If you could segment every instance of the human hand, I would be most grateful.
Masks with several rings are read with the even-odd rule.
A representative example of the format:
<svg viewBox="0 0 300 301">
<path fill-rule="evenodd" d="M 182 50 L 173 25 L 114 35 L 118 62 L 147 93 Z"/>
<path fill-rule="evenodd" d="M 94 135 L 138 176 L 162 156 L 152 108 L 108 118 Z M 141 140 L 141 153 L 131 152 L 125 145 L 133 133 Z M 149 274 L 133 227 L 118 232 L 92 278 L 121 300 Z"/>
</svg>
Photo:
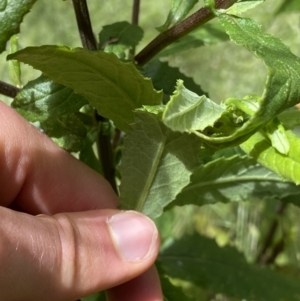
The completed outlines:
<svg viewBox="0 0 300 301">
<path fill-rule="evenodd" d="M 52 301 L 73 301 L 86 295 L 102 290 L 111 288 L 107 294 L 110 301 L 163 301 L 158 277 L 153 264 L 159 250 L 159 238 L 154 223 L 142 214 L 130 211 L 125 213 L 116 209 L 118 199 L 108 183 L 99 175 L 58 147 L 46 136 L 35 129 L 13 110 L 0 101 L 0 301 L 33 301 L 37 300 Z"/>
</svg>

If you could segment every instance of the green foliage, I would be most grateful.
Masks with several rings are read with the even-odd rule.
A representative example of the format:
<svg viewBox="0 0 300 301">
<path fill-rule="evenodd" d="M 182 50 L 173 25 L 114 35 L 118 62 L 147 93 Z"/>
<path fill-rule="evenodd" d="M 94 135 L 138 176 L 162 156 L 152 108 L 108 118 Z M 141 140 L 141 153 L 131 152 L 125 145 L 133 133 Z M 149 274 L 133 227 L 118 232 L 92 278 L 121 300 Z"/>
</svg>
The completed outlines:
<svg viewBox="0 0 300 301">
<path fill-rule="evenodd" d="M 293 11 L 299 12 L 300 10 L 300 2 L 297 0 L 284 0 L 284 1 L 280 7 L 279 6 L 278 13 L 289 12 L 295 12 Z"/>
<path fill-rule="evenodd" d="M 163 251 L 159 257 L 159 261 L 160 265 L 168 275 L 174 278 L 191 281 L 193 283 L 202 287 L 240 299 L 263 301 L 270 300 L 279 301 L 286 300 L 293 301 L 300 300 L 300 288 L 298 282 L 283 275 L 276 273 L 270 269 L 266 268 L 261 268 L 247 263 L 242 254 L 238 253 L 234 248 L 230 247 L 220 248 L 214 241 L 196 234 L 190 236 L 188 235 L 177 241 L 168 248 Z"/>
<path fill-rule="evenodd" d="M 167 18 L 166 22 L 161 26 L 156 29 L 160 31 L 164 31 L 166 30 L 170 27 L 176 24 L 185 18 L 185 17 L 190 11 L 198 1 L 199 0 L 172 0 L 172 6 Z"/>
<path fill-rule="evenodd" d="M 0 53 L 5 50 L 7 41 L 15 34 L 19 33 L 20 29 L 20 25 L 22 21 L 24 16 L 28 13 L 36 1 L 37 0 L 2 0 L 0 3 L 0 21 L 1 19 L 0 26 Z"/>
<path fill-rule="evenodd" d="M 99 35 L 99 42 L 100 40 L 99 48 L 104 50 L 109 53 L 113 53 L 121 58 L 125 58 L 125 50 L 130 49 L 138 45 L 143 36 L 143 30 L 139 26 L 131 24 L 126 21 L 122 21 L 124 22 L 119 22 L 109 25 L 104 26 L 102 30 Z"/>
<path fill-rule="evenodd" d="M 122 180 L 120 191 L 120 195 L 123 207 L 127 209 L 134 209 L 142 212 L 152 217 L 158 217 L 162 212 L 164 207 L 170 203 L 174 199 L 181 189 L 189 183 L 189 178 L 193 169 L 199 161 L 199 159 L 195 149 L 200 148 L 199 140 L 195 136 L 183 135 L 173 132 L 162 124 L 160 114 L 150 114 L 146 112 L 136 112 L 136 122 L 132 127 L 127 136 L 124 142 L 124 149 L 120 169 Z M 137 152 L 140 155 L 136 156 Z"/>
<path fill-rule="evenodd" d="M 101 115 L 112 120 L 119 129 L 127 131 L 129 123 L 134 121 L 133 114 L 133 110 L 144 105 L 156 105 L 160 104 L 162 97 L 161 93 L 155 92 L 153 88 L 150 80 L 144 79 L 136 69 L 132 63 L 124 63 L 117 59 L 115 55 L 102 52 L 93 52 L 78 48 L 74 49 L 58 46 L 42 46 L 40 47 L 30 47 L 8 56 L 11 59 L 16 59 L 20 61 L 31 65 L 58 83 L 73 89 L 75 93 L 82 95 L 88 101 L 90 105 L 94 106 Z M 122 107 L 122 114 L 118 111 Z M 51 64 L 48 63 L 51 59 Z"/>
<path fill-rule="evenodd" d="M 133 56 L 137 45 L 145 45 L 143 28 L 125 21 L 104 25 L 98 36 L 98 51 L 56 45 L 24 48 L 18 52 L 17 36 L 11 39 L 9 60 L 12 66 L 12 78 L 17 86 L 21 84 L 20 62 L 28 64 L 44 74 L 26 84 L 14 98 L 11 106 L 66 150 L 76 153 L 80 160 L 101 174 L 107 176 L 107 166 L 116 173 L 109 180 L 113 186 L 117 181 L 122 208 L 137 210 L 157 220 L 157 225 L 162 231 L 163 246 L 158 263 L 165 301 L 198 300 L 195 291 L 202 291 L 205 301 L 211 300 L 218 293 L 225 295 L 226 301 L 231 298 L 258 301 L 300 301 L 300 287 L 297 281 L 298 267 L 293 275 L 288 276 L 276 269 L 279 233 L 269 244 L 265 256 L 276 253 L 272 262 L 274 269 L 249 263 L 233 246 L 219 247 L 215 242 L 196 233 L 188 236 L 182 222 L 177 232 L 173 228 L 175 206 L 195 205 L 202 209 L 217 203 L 223 203 L 226 208 L 246 201 L 256 207 L 281 201 L 299 206 L 300 184 L 300 142 L 296 127 L 300 125 L 300 110 L 294 107 L 300 100 L 300 60 L 280 39 L 262 32 L 260 26 L 251 19 L 240 17 L 243 13 L 262 3 L 262 0 L 228 1 L 206 1 L 205 13 L 211 7 L 213 12 L 209 17 L 199 14 L 200 19 L 181 26 L 198 1 L 173 0 L 166 22 L 158 30 L 162 32 L 143 49 L 147 53 L 147 65 L 139 65 Z M 188 60 L 188 49 L 199 48 L 199 57 L 204 47 L 224 42 L 222 51 L 227 49 L 229 40 L 246 49 L 264 62 L 269 73 L 262 96 L 229 97 L 219 104 L 213 101 L 195 80 L 168 62 L 173 54 L 180 55 L 184 62 Z M 35 1 L 6 1 L 0 1 L 0 51 L 17 31 L 23 18 Z M 297 1 L 282 1 L 281 12 L 300 9 Z M 200 221 L 192 208 L 186 218 L 195 231 Z M 105 300 L 102 293 L 88 297 L 82 300 Z M 232 4 L 227 9 L 217 9 L 221 2 Z M 211 50 L 211 69 L 218 54 Z M 206 24 L 213 16 L 217 22 Z M 258 246 L 252 258 L 258 258 Z M 263 216 L 260 223 L 265 224 L 267 217 Z M 216 80 L 208 72 L 211 82 Z M 180 207 L 181 218 L 185 211 Z M 236 74 L 236 86 L 240 77 Z M 224 215 L 232 213 L 228 208 Z M 271 216 L 277 222 L 278 216 Z M 206 234 L 211 235 L 210 227 Z M 200 63 L 198 73 L 202 72 Z M 216 81 L 215 90 L 219 88 Z"/>
</svg>

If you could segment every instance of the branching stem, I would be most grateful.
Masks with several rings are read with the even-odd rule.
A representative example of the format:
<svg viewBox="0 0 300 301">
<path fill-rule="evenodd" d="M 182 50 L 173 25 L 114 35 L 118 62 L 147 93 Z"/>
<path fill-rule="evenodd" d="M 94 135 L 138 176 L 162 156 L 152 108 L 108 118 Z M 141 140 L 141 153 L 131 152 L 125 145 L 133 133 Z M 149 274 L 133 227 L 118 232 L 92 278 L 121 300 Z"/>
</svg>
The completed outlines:
<svg viewBox="0 0 300 301">
<path fill-rule="evenodd" d="M 214 18 L 214 15 L 210 8 L 203 7 L 189 17 L 185 19 L 171 28 L 165 31 L 160 34 L 155 38 L 139 53 L 135 56 L 135 60 L 139 65 L 143 65 L 146 63 L 162 50 L 166 47 L 179 39 L 192 31 L 202 25 Z M 215 7 L 218 9 L 224 9 L 228 8 L 239 0 L 215 0 Z"/>
<path fill-rule="evenodd" d="M 76 16 L 77 23 L 79 32 L 83 47 L 89 50 L 93 51 L 97 51 L 97 45 L 96 40 L 94 36 L 91 23 L 87 4 L 86 0 L 73 0 L 73 4 Z M 107 132 L 102 130 L 102 126 L 100 124 L 97 142 L 98 154 L 99 159 L 101 163 L 104 176 L 108 181 L 111 185 L 113 189 L 117 192 L 117 189 L 115 179 L 115 173 L 113 161 L 113 156 L 110 136 Z M 109 121 L 105 118 L 99 115 L 95 110 L 95 118 L 98 123 L 105 123 Z"/>
</svg>

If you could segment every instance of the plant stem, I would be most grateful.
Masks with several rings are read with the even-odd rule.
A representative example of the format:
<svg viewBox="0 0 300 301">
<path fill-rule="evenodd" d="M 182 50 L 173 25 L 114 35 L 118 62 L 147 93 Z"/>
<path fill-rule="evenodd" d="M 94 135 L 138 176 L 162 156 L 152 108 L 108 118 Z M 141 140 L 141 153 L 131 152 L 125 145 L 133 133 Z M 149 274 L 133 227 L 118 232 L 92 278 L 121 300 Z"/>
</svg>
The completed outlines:
<svg viewBox="0 0 300 301">
<path fill-rule="evenodd" d="M 155 38 L 139 53 L 135 56 L 135 60 L 139 65 L 143 65 L 151 59 L 163 49 L 179 39 L 190 32 L 214 18 L 214 15 L 210 8 L 202 7 L 202 8 L 184 20 L 169 29 L 165 31 L 160 34 Z M 215 0 L 215 7 L 218 9 L 224 9 L 228 8 L 239 0 Z"/>
<path fill-rule="evenodd" d="M 259 253 L 256 260 L 256 263 L 263 264 L 269 264 L 274 261 L 277 255 L 282 251 L 282 247 L 284 244 L 280 241 L 274 248 L 271 255 L 267 257 L 267 252 L 271 245 L 274 240 L 275 235 L 279 225 L 279 221 L 278 218 L 283 215 L 285 211 L 287 208 L 288 203 L 280 203 L 277 210 L 276 211 L 276 216 L 270 226 L 269 230 L 267 234 L 260 252 Z"/>
<path fill-rule="evenodd" d="M 101 123 L 97 141 L 98 155 L 102 168 L 105 177 L 111 185 L 113 189 L 117 192 L 117 189 L 115 179 L 115 172 L 113 162 L 113 156 L 111 143 L 110 136 L 107 132 L 102 130 L 101 125 L 109 121 L 105 118 L 98 115 L 97 111 L 95 111 L 95 118 L 98 123 Z M 93 32 L 86 0 L 73 0 L 73 4 L 76 16 L 77 23 L 79 32 L 83 47 L 89 50 L 94 51 L 98 50 L 96 41 Z"/>
<path fill-rule="evenodd" d="M 139 20 L 140 6 L 140 0 L 133 0 L 132 18 L 132 24 L 134 25 L 138 25 Z M 135 54 L 135 47 L 133 47 L 130 51 L 130 57 L 132 57 L 133 58 Z"/>
<path fill-rule="evenodd" d="M 0 94 L 4 95 L 8 97 L 14 98 L 19 91 L 20 91 L 20 89 L 14 86 L 9 84 L 2 81 L 0 81 Z"/>
</svg>

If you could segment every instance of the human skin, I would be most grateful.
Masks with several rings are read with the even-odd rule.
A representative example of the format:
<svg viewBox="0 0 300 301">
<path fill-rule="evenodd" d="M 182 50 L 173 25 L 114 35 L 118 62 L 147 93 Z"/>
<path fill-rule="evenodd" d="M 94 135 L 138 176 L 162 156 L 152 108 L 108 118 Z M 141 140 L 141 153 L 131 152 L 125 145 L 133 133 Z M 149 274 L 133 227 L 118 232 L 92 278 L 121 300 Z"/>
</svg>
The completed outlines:
<svg viewBox="0 0 300 301">
<path fill-rule="evenodd" d="M 163 301 L 157 273 L 153 265 L 159 250 L 159 238 L 155 225 L 151 220 L 139 213 L 131 211 L 127 212 L 117 210 L 118 198 L 104 178 L 54 144 L 51 140 L 28 123 L 12 109 L 0 101 L 0 300 L 11 301 L 33 301 L 37 300 L 52 301 L 72 301 L 101 290 L 106 290 L 109 301 Z"/>
</svg>

